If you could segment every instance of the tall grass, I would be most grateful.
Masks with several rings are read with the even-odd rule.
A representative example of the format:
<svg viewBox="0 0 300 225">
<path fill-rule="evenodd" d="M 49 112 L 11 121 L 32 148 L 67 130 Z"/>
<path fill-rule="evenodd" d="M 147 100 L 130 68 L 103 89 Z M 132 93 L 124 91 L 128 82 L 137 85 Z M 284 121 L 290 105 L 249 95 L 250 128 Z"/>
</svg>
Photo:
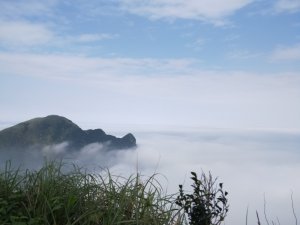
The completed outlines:
<svg viewBox="0 0 300 225">
<path fill-rule="evenodd" d="M 198 178 L 196 173 L 192 172 L 193 192 L 185 192 L 182 185 L 179 185 L 179 192 L 175 195 L 167 195 L 154 175 L 145 179 L 138 174 L 126 178 L 112 175 L 108 170 L 99 174 L 87 172 L 73 165 L 72 166 L 57 162 L 46 163 L 41 169 L 35 171 L 29 170 L 22 170 L 12 167 L 11 162 L 7 162 L 4 167 L 0 169 L 0 225 L 184 225 L 205 225 L 222 224 L 228 211 L 227 192 L 222 190 L 224 184 L 215 185 L 216 179 L 212 178 L 210 173 L 207 177 L 203 172 Z M 279 220 L 269 223 L 266 213 L 266 202 L 264 198 L 264 213 L 267 224 L 280 225 Z M 291 196 L 293 215 L 295 219 L 295 225 L 298 223 L 293 200 L 293 194 Z M 257 224 L 262 224 L 256 210 Z M 248 224 L 248 208 L 246 214 L 246 225 Z"/>
<path fill-rule="evenodd" d="M 143 180 L 138 174 L 130 177 L 126 179 L 121 177 L 114 177 L 107 171 L 104 175 L 88 173 L 74 166 L 72 170 L 65 171 L 62 163 L 51 162 L 44 165 L 40 170 L 34 171 L 13 169 L 10 162 L 7 162 L 5 167 L 0 174 L 0 225 L 76 225 L 110 225 L 114 224 L 143 225 L 150 225 L 175 224 L 179 217 L 177 216 L 173 196 L 166 195 L 154 176 L 148 178 Z"/>
</svg>

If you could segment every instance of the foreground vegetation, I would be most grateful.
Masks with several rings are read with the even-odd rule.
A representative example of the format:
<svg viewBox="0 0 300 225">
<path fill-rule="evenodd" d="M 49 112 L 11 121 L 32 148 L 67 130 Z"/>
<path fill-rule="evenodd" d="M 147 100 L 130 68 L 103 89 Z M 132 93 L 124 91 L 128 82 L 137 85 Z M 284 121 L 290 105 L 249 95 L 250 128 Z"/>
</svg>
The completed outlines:
<svg viewBox="0 0 300 225">
<path fill-rule="evenodd" d="M 192 173 L 194 192 L 189 194 L 184 193 L 181 186 L 179 195 L 166 195 L 154 176 L 144 179 L 137 175 L 127 178 L 112 176 L 108 171 L 100 175 L 88 173 L 74 166 L 70 169 L 61 163 L 51 162 L 44 165 L 40 170 L 34 171 L 13 169 L 9 161 L 0 173 L 0 225 L 103 225 L 122 224 L 137 225 L 190 224 L 208 225 L 221 223 L 225 217 L 228 209 L 226 194 L 222 190 L 222 183 L 217 187 L 211 175 L 198 178 L 196 173 Z"/>
<path fill-rule="evenodd" d="M 31 224 L 47 224 L 51 225 L 55 224 L 59 225 L 70 224 L 85 224 L 89 225 L 96 224 L 165 224 L 172 220 L 173 214 L 173 206 L 170 200 L 171 196 L 162 195 L 160 187 L 156 183 L 154 177 L 151 177 L 142 183 L 138 175 L 124 180 L 120 177 L 114 177 L 108 173 L 104 176 L 86 173 L 75 167 L 71 170 L 67 172 L 63 172 L 62 164 L 52 163 L 46 165 L 38 171 L 28 171 L 22 172 L 18 170 L 13 170 L 8 162 L 4 171 L 0 177 L 0 224 Z"/>
</svg>

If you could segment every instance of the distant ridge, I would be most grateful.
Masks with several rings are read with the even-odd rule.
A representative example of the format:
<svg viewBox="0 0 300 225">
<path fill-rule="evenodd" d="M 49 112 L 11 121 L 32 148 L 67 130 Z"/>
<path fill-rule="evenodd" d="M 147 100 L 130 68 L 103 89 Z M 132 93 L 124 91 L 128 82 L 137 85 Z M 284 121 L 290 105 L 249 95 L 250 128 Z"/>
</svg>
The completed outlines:
<svg viewBox="0 0 300 225">
<path fill-rule="evenodd" d="M 121 138 L 106 134 L 102 129 L 88 130 L 83 130 L 70 120 L 64 117 L 56 115 L 50 115 L 45 117 L 32 119 L 18 124 L 0 131 L 0 149 L 18 149 L 27 148 L 32 146 L 36 147 L 40 147 L 57 144 L 68 141 L 70 149 L 75 150 L 79 149 L 91 143 L 100 143 L 104 145 L 109 149 L 122 149 L 131 148 L 136 146 L 136 138 L 130 133 Z"/>
</svg>

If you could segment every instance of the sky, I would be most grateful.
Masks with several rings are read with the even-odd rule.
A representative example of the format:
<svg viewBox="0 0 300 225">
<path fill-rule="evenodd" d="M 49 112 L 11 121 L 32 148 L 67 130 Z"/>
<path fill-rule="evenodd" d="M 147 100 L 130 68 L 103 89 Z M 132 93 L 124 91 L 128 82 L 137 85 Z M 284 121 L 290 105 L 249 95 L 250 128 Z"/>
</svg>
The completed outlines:
<svg viewBox="0 0 300 225">
<path fill-rule="evenodd" d="M 300 121 L 300 0 L 88 0 L 0 0 L 0 130 L 28 119 L 54 114 L 67 117 L 84 129 L 101 128 L 108 133 L 119 136 L 131 132 L 136 136 L 138 145 L 136 150 L 104 152 L 101 145 L 94 144 L 83 148 L 79 153 L 67 157 L 86 165 L 106 164 L 114 172 L 122 171 L 130 174 L 138 168 L 145 174 L 159 173 L 168 178 L 167 185 L 170 191 L 175 191 L 178 184 L 188 180 L 189 171 L 210 171 L 222 181 L 230 194 L 230 212 L 226 224 L 239 225 L 244 223 L 246 210 L 249 205 L 249 224 L 256 224 L 256 209 L 263 215 L 264 194 L 267 201 L 268 216 L 275 221 L 278 216 L 282 224 L 294 224 L 290 196 L 293 191 L 297 213 L 300 206 L 299 158 Z M 64 152 L 65 142 L 56 146 L 47 146 L 41 152 L 23 155 L 18 152 L 15 158 L 29 166 L 39 162 L 42 157 L 50 151 Z M 5 158 L 2 151 L 0 159 L 2 165 Z"/>
<path fill-rule="evenodd" d="M 151 1 L 137 0 L 93 0 L 89 1 L 75 0 L 46 0 L 10 1 L 0 0 L 0 123 L 2 127 L 31 118 L 53 114 L 65 116 L 78 122 L 83 126 L 96 121 L 108 126 L 114 124 L 128 126 L 168 127 L 185 126 L 192 127 L 287 130 L 300 130 L 300 62 L 300 0 L 228 0 L 224 1 L 210 0 L 155 0 Z"/>
</svg>

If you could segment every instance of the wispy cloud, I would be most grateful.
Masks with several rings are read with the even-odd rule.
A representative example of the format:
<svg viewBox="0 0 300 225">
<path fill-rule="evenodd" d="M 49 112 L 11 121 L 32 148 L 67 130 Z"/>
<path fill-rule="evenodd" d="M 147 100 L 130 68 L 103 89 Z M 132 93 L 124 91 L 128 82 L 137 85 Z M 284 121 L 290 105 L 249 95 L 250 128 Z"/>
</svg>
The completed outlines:
<svg viewBox="0 0 300 225">
<path fill-rule="evenodd" d="M 251 59 L 260 57 L 262 54 L 263 53 L 258 53 L 252 52 L 248 50 L 239 50 L 237 51 L 229 52 L 227 55 L 228 58 L 233 59 L 238 59 L 242 60 L 247 59 Z"/>
<path fill-rule="evenodd" d="M 230 34 L 224 38 L 224 42 L 234 42 L 238 40 L 239 38 L 240 40 L 240 35 L 236 34 Z"/>
<path fill-rule="evenodd" d="M 273 61 L 300 61 L 300 44 L 297 44 L 293 46 L 287 46 L 277 47 L 271 54 L 270 59 Z"/>
<path fill-rule="evenodd" d="M 25 2 L 19 1 L 0 1 L 0 45 L 3 49 L 10 50 L 18 50 L 27 51 L 38 49 L 47 52 L 51 49 L 49 48 L 57 47 L 63 49 L 65 47 L 80 43 L 82 45 L 86 45 L 105 40 L 115 39 L 119 35 L 105 32 L 77 32 L 74 34 L 70 31 L 69 27 L 72 22 L 70 17 L 64 14 L 63 9 L 65 7 L 69 7 L 74 11 L 78 4 L 78 10 L 77 14 L 81 15 L 85 8 L 81 10 L 81 6 L 87 5 L 79 1 L 74 3 L 68 2 L 69 1 L 62 2 L 55 0 L 48 0 L 42 1 L 34 0 L 30 0 Z M 90 7 L 88 10 L 92 10 Z"/>
<path fill-rule="evenodd" d="M 84 33 L 77 35 L 71 36 L 62 32 L 60 33 L 55 29 L 56 27 L 50 26 L 46 24 L 40 23 L 35 23 L 28 21 L 0 21 L 0 46 L 7 48 L 15 50 L 21 49 L 26 50 L 30 50 L 36 47 L 63 47 L 73 45 L 78 43 L 87 45 L 106 40 L 114 39 L 118 37 L 118 34 L 102 33 Z"/>
<path fill-rule="evenodd" d="M 29 74 L 32 76 L 37 76 L 51 78 L 69 79 L 73 80 L 80 79 L 85 79 L 89 77 L 97 79 L 106 76 L 120 76 L 122 77 L 132 75 L 156 75 L 157 78 L 160 75 L 176 75 L 180 74 L 184 75 L 188 72 L 193 70 L 193 65 L 197 64 L 198 61 L 193 59 L 162 59 L 144 58 L 140 59 L 130 58 L 105 58 L 68 55 L 48 54 L 41 55 L 39 54 L 29 54 L 7 53 L 2 53 L 0 56 L 0 65 L 2 72 L 7 71 L 7 72 L 21 75 L 24 74 Z M 18 63 L 18 67 L 12 66 Z M 81 76 L 86 73 L 85 77 Z"/>
<path fill-rule="evenodd" d="M 57 5 L 57 0 L 46 0 L 42 1 L 36 0 L 29 0 L 27 1 L 0 1 L 0 18 L 5 19 L 18 19 L 26 17 L 37 16 L 51 16 L 53 7 Z"/>
<path fill-rule="evenodd" d="M 131 13 L 147 17 L 151 19 L 191 19 L 200 20 L 213 23 L 216 25 L 222 25 L 224 22 L 226 17 L 232 14 L 236 11 L 250 4 L 254 0 L 229 0 L 227 1 L 209 0 L 200 1 L 194 0 L 187 1 L 183 0 L 164 0 L 150 1 L 128 0 L 121 0 L 120 3 L 123 9 Z"/>
<path fill-rule="evenodd" d="M 278 0 L 275 5 L 275 10 L 278 12 L 296 12 L 300 10 L 300 1 L 298 0 Z"/>
<path fill-rule="evenodd" d="M 109 39 L 113 39 L 117 37 L 119 35 L 115 35 L 106 33 L 101 33 L 103 34 L 84 34 L 77 36 L 79 37 L 74 37 L 73 41 L 74 40 L 76 42 L 92 42 L 104 40 Z M 72 40 L 72 38 L 69 39 Z"/>
<path fill-rule="evenodd" d="M 16 46 L 16 45 L 20 46 L 26 45 L 24 46 L 29 46 L 45 44 L 50 42 L 54 37 L 54 33 L 44 25 L 42 24 L 32 23 L 24 21 L 0 21 L 0 43 L 4 43 L 3 44 Z"/>
<path fill-rule="evenodd" d="M 196 51 L 198 51 L 202 50 L 205 45 L 207 41 L 206 39 L 202 38 L 197 38 L 194 42 L 186 44 L 186 47 L 191 48 Z"/>
</svg>

